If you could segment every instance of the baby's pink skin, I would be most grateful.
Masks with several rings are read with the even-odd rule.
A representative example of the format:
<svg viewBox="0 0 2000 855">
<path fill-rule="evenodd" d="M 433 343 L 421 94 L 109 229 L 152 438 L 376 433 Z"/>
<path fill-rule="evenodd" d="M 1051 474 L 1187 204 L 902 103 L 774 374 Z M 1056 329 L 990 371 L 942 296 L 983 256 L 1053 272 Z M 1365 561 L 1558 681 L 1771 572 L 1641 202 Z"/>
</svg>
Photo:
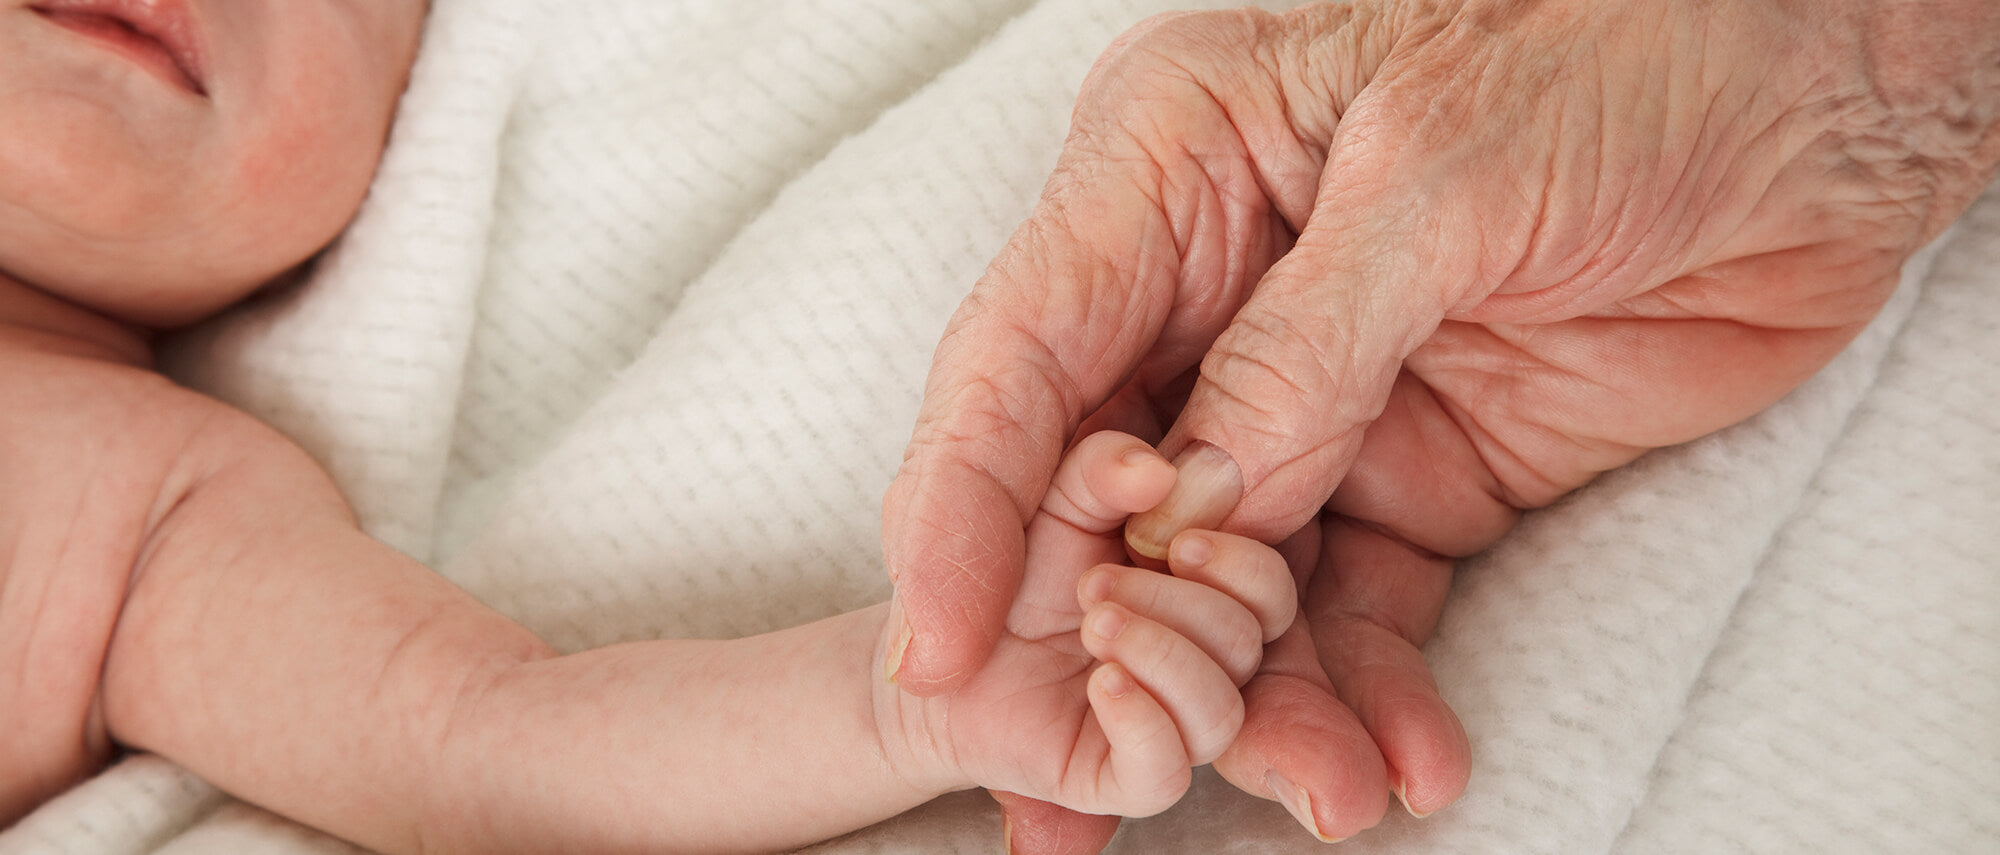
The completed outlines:
<svg viewBox="0 0 2000 855">
<path fill-rule="evenodd" d="M 150 326 L 181 324 L 205 316 L 285 272 L 328 243 L 349 221 L 366 191 L 413 58 L 426 7 L 424 0 L 165 0 L 127 5 L 179 9 L 199 57 L 200 93 L 174 85 L 105 41 L 60 25 L 31 0 L 0 0 L 0 158 L 0 274 L 118 319 Z"/>
</svg>

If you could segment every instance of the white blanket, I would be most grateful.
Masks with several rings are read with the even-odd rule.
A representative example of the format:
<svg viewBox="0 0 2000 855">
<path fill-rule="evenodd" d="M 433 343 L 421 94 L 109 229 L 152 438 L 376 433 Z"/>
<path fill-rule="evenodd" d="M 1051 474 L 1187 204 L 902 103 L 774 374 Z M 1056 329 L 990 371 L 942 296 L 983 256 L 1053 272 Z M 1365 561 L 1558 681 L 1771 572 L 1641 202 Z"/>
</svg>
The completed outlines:
<svg viewBox="0 0 2000 855">
<path fill-rule="evenodd" d="M 303 289 L 265 297 L 182 340 L 171 363 L 179 377 L 272 421 L 330 466 L 370 529 L 567 650 L 655 636 L 732 636 L 786 626 L 882 599 L 877 506 L 909 433 L 929 355 L 947 315 L 1030 206 L 1057 152 L 1081 75 L 1113 36 L 1150 12 L 1205 4 L 1183 0 L 596 0 L 439 0 L 388 157 L 364 212 Z M 1500 546 L 1464 566 L 1429 659 L 1474 741 L 1476 773 L 1462 802 L 1423 822 L 1398 813 L 1345 848 L 1366 852 L 1975 852 L 2000 841 L 2000 192 L 1987 194 L 1933 260 L 1920 258 L 1880 320 L 1825 372 L 1768 412 L 1720 435 L 1648 456 L 1526 522 Z M 133 757 L 0 835 L 0 853 L 309 853 L 349 847 L 228 799 L 159 758 Z M 1204 775 L 1181 806 L 1121 831 L 1116 852 L 1318 852 L 1283 811 Z M 997 810 L 969 792 L 823 846 L 825 853 L 998 851 Z"/>
</svg>

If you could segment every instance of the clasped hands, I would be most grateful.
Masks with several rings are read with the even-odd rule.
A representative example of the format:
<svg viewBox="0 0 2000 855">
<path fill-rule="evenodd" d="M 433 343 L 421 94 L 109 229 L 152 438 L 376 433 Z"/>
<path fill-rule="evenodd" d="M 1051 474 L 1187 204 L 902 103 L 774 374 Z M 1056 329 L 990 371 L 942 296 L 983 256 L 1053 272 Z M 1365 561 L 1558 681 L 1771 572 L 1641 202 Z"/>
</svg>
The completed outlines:
<svg viewBox="0 0 2000 855">
<path fill-rule="evenodd" d="M 1068 446 L 1104 428 L 1146 438 L 1181 469 L 1171 493 L 1125 529 L 1134 553 L 1160 558 L 1174 532 L 1208 528 L 1275 547 L 1297 576 L 1298 613 L 1241 687 L 1242 727 L 1213 760 L 1222 777 L 1251 794 L 1283 801 L 1321 839 L 1345 838 L 1378 822 L 1392 794 L 1419 817 L 1447 806 L 1468 786 L 1470 747 L 1420 654 L 1443 606 L 1454 562 L 1500 539 L 1523 510 L 1545 505 L 1648 450 L 1693 439 L 1755 414 L 1825 364 L 1881 308 L 1905 259 L 1957 216 L 1992 176 L 2000 146 L 2000 10 L 1982 0 L 1774 2 L 1369 0 L 1284 13 L 1198 13 L 1151 19 L 1114 44 L 1086 79 L 1063 153 L 1038 205 L 965 301 L 940 344 L 906 462 L 885 499 L 885 552 L 898 597 L 885 667 L 915 697 L 961 690 L 999 650 L 1020 604 L 1039 505 Z M 1118 822 L 998 791 L 1017 853 L 1099 850 Z"/>
</svg>

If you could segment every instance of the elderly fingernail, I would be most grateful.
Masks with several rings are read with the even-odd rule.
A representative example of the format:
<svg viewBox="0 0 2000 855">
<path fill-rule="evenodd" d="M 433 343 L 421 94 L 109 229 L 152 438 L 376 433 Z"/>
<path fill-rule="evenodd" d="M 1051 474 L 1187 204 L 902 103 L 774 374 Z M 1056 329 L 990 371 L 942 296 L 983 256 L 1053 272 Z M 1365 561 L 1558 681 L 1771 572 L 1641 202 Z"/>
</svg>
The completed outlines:
<svg viewBox="0 0 2000 855">
<path fill-rule="evenodd" d="M 1291 783 L 1275 770 L 1266 774 L 1265 782 L 1275 797 L 1294 817 L 1304 827 L 1323 843 L 1339 843 L 1343 838 L 1333 838 L 1322 832 L 1313 813 L 1311 797 L 1304 789 Z"/>
<path fill-rule="evenodd" d="M 1411 806 L 1407 794 L 1407 781 L 1399 781 L 1393 792 L 1406 811 L 1415 818 L 1421 820 L 1427 818 L 1432 812 L 1419 812 Z"/>
<path fill-rule="evenodd" d="M 1174 463 L 1179 473 L 1170 494 L 1155 508 L 1134 517 L 1126 526 L 1127 543 L 1135 554 L 1154 560 L 1164 560 L 1174 536 L 1189 528 L 1211 529 L 1219 525 L 1241 498 L 1243 487 L 1241 470 L 1229 454 L 1213 444 L 1199 441 L 1181 453 Z"/>
<path fill-rule="evenodd" d="M 884 672 L 886 680 L 890 683 L 896 683 L 904 656 L 910 643 L 913 639 L 913 630 L 906 622 L 901 624 L 897 635 L 887 652 L 885 659 Z"/>
</svg>

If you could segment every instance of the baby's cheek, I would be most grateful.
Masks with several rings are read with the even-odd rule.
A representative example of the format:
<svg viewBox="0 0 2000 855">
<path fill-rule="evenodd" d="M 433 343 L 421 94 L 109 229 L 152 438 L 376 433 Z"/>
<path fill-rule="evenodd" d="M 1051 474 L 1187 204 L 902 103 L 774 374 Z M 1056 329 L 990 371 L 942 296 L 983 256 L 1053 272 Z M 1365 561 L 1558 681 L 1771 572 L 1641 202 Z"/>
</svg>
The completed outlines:
<svg viewBox="0 0 2000 855">
<path fill-rule="evenodd" d="M 401 53 L 359 37 L 350 23 L 330 17 L 343 14 L 331 4 L 286 4 L 267 8 L 258 36 L 268 45 L 254 74 L 245 66 L 236 100 L 225 114 L 230 124 L 221 172 L 230 176 L 209 204 L 211 215 L 225 228 L 217 240 L 229 242 L 239 270 L 225 271 L 227 279 L 266 281 L 306 259 L 332 241 L 350 222 L 365 197 L 387 141 L 408 60 Z"/>
<path fill-rule="evenodd" d="M 221 278 L 262 283 L 306 259 L 333 240 L 351 220 L 366 193 L 381 150 L 379 137 L 370 138 L 343 124 L 302 121 L 274 123 L 243 143 L 226 196 L 214 200 L 212 217 L 224 227 L 217 240 L 234 244 L 231 255 L 238 270 L 226 271 Z"/>
</svg>

